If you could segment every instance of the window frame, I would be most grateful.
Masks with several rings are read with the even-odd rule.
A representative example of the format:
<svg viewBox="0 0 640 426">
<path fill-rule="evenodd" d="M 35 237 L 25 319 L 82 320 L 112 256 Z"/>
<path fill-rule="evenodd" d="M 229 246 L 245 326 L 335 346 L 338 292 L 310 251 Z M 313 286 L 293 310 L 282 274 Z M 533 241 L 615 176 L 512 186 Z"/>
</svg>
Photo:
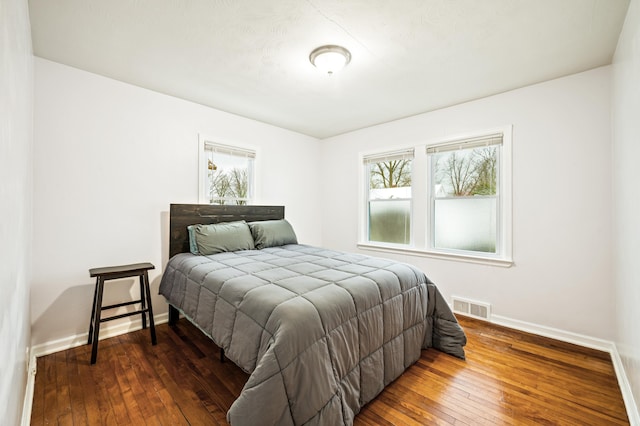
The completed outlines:
<svg viewBox="0 0 640 426">
<path fill-rule="evenodd" d="M 233 143 L 219 142 L 217 138 L 210 138 L 200 134 L 198 136 L 198 202 L 202 204 L 212 204 L 208 194 L 209 187 L 206 183 L 208 170 L 208 163 L 207 146 L 213 146 L 219 148 L 221 152 L 231 155 L 236 155 L 239 157 L 245 156 L 252 159 L 252 166 L 249 172 L 248 183 L 249 187 L 245 205 L 253 205 L 257 197 L 256 177 L 258 152 L 255 147 L 243 144 Z M 240 200 L 237 198 L 229 198 L 229 200 Z"/>
<path fill-rule="evenodd" d="M 429 205 L 427 216 L 427 230 L 426 247 L 427 251 L 444 255 L 471 257 L 511 261 L 510 243 L 511 239 L 507 229 L 510 228 L 510 204 L 511 162 L 507 160 L 511 158 L 511 127 L 493 131 L 493 130 L 460 135 L 437 142 L 427 144 L 425 151 L 427 155 L 427 198 Z M 435 205 L 436 199 L 442 199 L 433 194 L 434 186 L 432 181 L 433 173 L 431 157 L 436 153 L 428 152 L 442 147 L 444 151 L 453 151 L 452 147 L 457 146 L 467 149 L 483 146 L 476 141 L 486 139 L 497 138 L 499 134 L 501 142 L 491 144 L 500 146 L 498 158 L 498 178 L 496 195 L 490 197 L 496 199 L 496 253 L 485 253 L 477 251 L 435 247 Z"/>
<path fill-rule="evenodd" d="M 359 205 L 360 229 L 358 247 L 367 250 L 434 258 L 505 267 L 513 265 L 512 250 L 512 124 L 499 127 L 459 134 L 449 137 L 430 141 L 411 147 L 416 150 L 412 166 L 411 245 L 402 245 L 368 241 L 368 182 L 365 177 L 367 171 L 364 162 L 364 158 L 390 151 L 380 150 L 359 154 L 360 174 L 361 201 Z M 502 133 L 502 145 L 499 157 L 499 168 L 500 184 L 497 211 L 499 218 L 496 230 L 496 244 L 502 249 L 497 253 L 488 253 L 438 249 L 433 247 L 433 215 L 430 188 L 431 162 L 427 152 L 427 148 L 455 143 L 464 140 L 476 138 L 497 133 Z"/>
<path fill-rule="evenodd" d="M 363 167 L 366 178 L 363 178 L 365 187 L 364 190 L 365 204 L 364 209 L 365 213 L 364 226 L 364 240 L 374 244 L 381 244 L 393 247 L 411 247 L 414 243 L 414 199 L 415 197 L 413 188 L 414 174 L 415 146 L 407 148 L 403 148 L 387 151 L 378 152 L 362 155 L 360 163 Z M 399 158 L 411 160 L 411 196 L 408 198 L 402 198 L 394 199 L 393 202 L 398 201 L 409 201 L 409 224 L 410 228 L 409 235 L 409 244 L 374 241 L 369 241 L 370 233 L 370 205 L 371 201 L 370 194 L 370 165 Z"/>
</svg>

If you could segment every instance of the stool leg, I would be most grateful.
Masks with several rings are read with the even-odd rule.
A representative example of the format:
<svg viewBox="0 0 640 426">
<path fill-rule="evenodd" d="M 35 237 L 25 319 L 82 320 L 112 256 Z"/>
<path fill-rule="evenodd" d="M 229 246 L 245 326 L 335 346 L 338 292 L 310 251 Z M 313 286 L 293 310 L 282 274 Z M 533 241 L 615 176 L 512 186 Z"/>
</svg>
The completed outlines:
<svg viewBox="0 0 640 426">
<path fill-rule="evenodd" d="M 149 280 L 147 271 L 145 269 L 144 274 L 144 284 L 148 310 L 149 316 L 149 321 L 152 345 L 156 345 L 157 341 L 156 336 L 154 322 L 151 297 L 149 285 Z"/>
<path fill-rule="evenodd" d="M 144 280 L 144 276 L 142 273 L 139 278 L 140 284 L 141 312 L 142 326 L 143 330 L 147 328 L 146 314 L 145 309 L 146 304 L 146 300 Z"/>
<path fill-rule="evenodd" d="M 96 282 L 94 288 L 94 294 L 92 307 L 92 311 L 90 320 L 90 324 L 88 338 L 88 344 L 91 344 L 92 342 L 94 326 L 94 320 L 96 309 L 96 303 L 98 287 L 98 278 L 96 278 Z"/>
<path fill-rule="evenodd" d="M 104 284 L 104 280 L 102 276 L 98 276 L 97 293 L 97 299 L 95 307 L 94 325 L 93 342 L 91 357 L 91 364 L 95 364 L 97 359 L 97 354 L 99 335 L 100 323 L 102 300 Z"/>
</svg>

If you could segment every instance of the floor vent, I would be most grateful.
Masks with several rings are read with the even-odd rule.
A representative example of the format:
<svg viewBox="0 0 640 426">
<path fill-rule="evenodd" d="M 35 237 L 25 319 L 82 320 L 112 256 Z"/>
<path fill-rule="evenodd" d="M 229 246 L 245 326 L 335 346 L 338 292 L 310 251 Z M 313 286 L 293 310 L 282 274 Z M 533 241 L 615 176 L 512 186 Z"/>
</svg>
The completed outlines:
<svg viewBox="0 0 640 426">
<path fill-rule="evenodd" d="M 453 309 L 454 313 L 458 313 L 476 318 L 485 320 L 489 320 L 490 316 L 490 304 L 486 303 L 452 296 L 453 304 Z"/>
</svg>

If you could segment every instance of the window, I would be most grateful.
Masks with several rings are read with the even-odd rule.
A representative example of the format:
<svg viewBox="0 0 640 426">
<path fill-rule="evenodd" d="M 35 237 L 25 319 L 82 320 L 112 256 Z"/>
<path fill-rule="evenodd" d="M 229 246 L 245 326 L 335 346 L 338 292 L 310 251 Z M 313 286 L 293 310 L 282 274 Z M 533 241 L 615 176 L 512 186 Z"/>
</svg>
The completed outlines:
<svg viewBox="0 0 640 426">
<path fill-rule="evenodd" d="M 211 142 L 201 138 L 200 143 L 200 202 L 214 204 L 245 205 L 251 203 L 254 193 L 254 163 L 256 155 L 255 151 L 248 149 Z"/>
<path fill-rule="evenodd" d="M 393 251 L 442 258 L 454 258 L 469 261 L 507 266 L 511 264 L 511 126 L 426 144 L 404 150 L 362 155 L 365 181 L 364 210 L 360 247 L 378 250 Z"/>
<path fill-rule="evenodd" d="M 367 197 L 367 218 L 368 240 L 373 241 L 400 244 L 409 244 L 411 240 L 411 205 L 412 161 L 414 154 L 414 149 L 404 151 L 385 153 L 380 155 L 368 156 L 364 158 L 368 186 Z"/>
</svg>

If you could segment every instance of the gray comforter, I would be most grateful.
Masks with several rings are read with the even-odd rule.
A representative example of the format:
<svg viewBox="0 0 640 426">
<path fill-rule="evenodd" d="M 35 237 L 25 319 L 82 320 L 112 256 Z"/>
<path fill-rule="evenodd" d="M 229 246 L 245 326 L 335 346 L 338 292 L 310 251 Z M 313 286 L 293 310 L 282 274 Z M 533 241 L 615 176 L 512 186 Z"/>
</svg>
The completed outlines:
<svg viewBox="0 0 640 426">
<path fill-rule="evenodd" d="M 176 255 L 169 261 L 160 285 L 161 294 L 225 350 L 225 355 L 250 375 L 244 389 L 227 414 L 228 421 L 234 426 L 264 424 L 293 425 L 307 424 L 330 425 L 350 425 L 362 406 L 371 400 L 420 357 L 422 348 L 434 347 L 463 359 L 466 336 L 437 289 L 418 268 L 389 260 L 339 252 L 303 245 L 287 245 L 280 247 L 224 253 L 208 256 Z"/>
</svg>

